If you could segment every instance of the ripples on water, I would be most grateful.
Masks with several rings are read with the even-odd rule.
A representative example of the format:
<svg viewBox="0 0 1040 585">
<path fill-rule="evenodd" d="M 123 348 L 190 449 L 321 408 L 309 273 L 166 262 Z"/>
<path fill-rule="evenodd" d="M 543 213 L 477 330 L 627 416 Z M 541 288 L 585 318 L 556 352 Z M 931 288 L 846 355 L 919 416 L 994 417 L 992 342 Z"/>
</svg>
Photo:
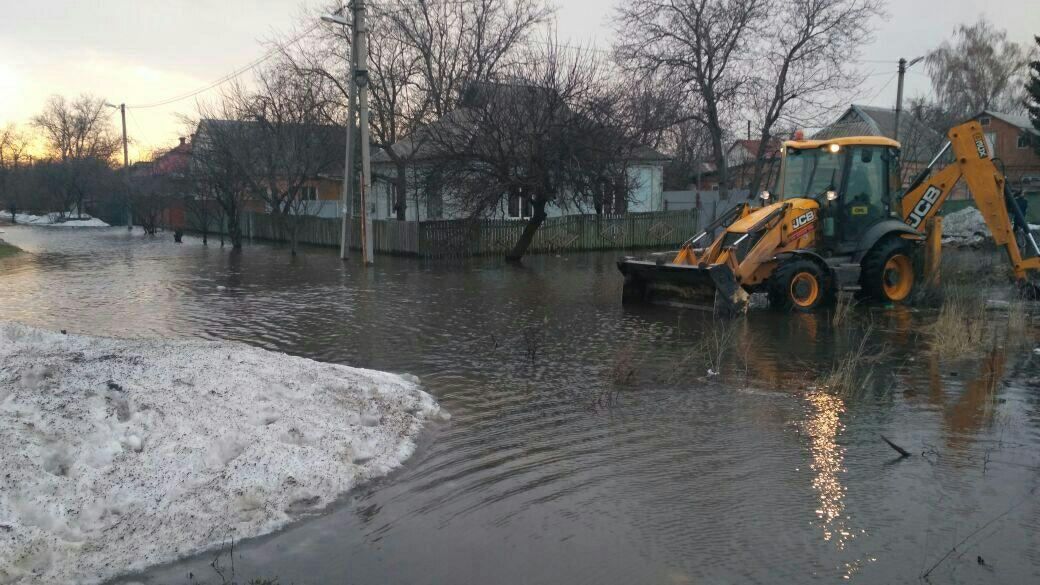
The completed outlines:
<svg viewBox="0 0 1040 585">
<path fill-rule="evenodd" d="M 5 237 L 34 253 L 0 261 L 0 316 L 40 325 L 102 335 L 229 339 L 325 361 L 417 374 L 454 417 L 430 430 L 415 457 L 393 476 L 356 491 L 326 514 L 236 548 L 237 577 L 278 576 L 281 583 L 828 583 L 844 579 L 868 583 L 910 583 L 960 539 L 1020 501 L 1014 511 L 973 538 L 932 575 L 940 583 L 1027 583 L 1040 577 L 1037 503 L 1027 492 L 1036 485 L 1040 428 L 1037 369 L 1028 347 L 955 363 L 943 363 L 916 351 L 927 315 L 891 310 L 860 313 L 859 319 L 874 321 L 874 345 L 890 353 L 862 397 L 847 399 L 812 389 L 812 380 L 859 340 L 834 333 L 825 318 L 759 313 L 732 326 L 736 348 L 727 352 L 722 377 L 707 376 L 698 348 L 714 324 L 702 313 L 622 309 L 613 253 L 532 258 L 520 269 L 489 260 L 451 266 L 381 256 L 372 271 L 341 263 L 333 250 L 311 250 L 295 260 L 276 246 L 255 245 L 238 255 L 187 237 L 183 245 L 113 230 L 6 229 Z M 150 583 L 184 583 L 191 574 L 218 583 L 206 555 L 133 578 Z M 918 454 L 899 463 L 877 436 L 883 433 Z M 618 386 L 618 369 L 632 370 L 630 383 Z M 987 373 L 1004 379 L 1003 385 L 986 384 Z"/>
</svg>

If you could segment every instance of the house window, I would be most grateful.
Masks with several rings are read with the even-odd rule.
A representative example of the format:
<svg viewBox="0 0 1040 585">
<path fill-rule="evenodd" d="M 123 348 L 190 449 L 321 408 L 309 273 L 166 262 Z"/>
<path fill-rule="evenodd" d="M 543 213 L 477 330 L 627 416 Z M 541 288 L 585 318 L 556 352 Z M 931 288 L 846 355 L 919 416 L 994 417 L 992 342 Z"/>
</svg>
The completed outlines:
<svg viewBox="0 0 1040 585">
<path fill-rule="evenodd" d="M 980 116 L 979 121 L 980 125 L 984 126 L 988 126 L 991 122 L 991 118 L 988 116 Z"/>
<path fill-rule="evenodd" d="M 522 219 L 531 217 L 533 211 L 533 207 L 530 201 L 530 198 L 523 194 L 523 188 L 516 188 L 510 195 L 508 203 L 508 217 L 513 218 Z"/>
<path fill-rule="evenodd" d="M 428 191 L 426 196 L 427 212 L 427 219 L 441 219 L 443 216 L 443 199 L 441 193 L 438 191 Z"/>
<path fill-rule="evenodd" d="M 314 186 L 303 186 L 301 192 L 301 199 L 305 201 L 317 201 L 317 188 Z"/>
<path fill-rule="evenodd" d="M 1028 134 L 1023 133 L 1018 136 L 1017 141 L 1017 148 L 1022 149 L 1030 147 L 1030 139 Z"/>
</svg>

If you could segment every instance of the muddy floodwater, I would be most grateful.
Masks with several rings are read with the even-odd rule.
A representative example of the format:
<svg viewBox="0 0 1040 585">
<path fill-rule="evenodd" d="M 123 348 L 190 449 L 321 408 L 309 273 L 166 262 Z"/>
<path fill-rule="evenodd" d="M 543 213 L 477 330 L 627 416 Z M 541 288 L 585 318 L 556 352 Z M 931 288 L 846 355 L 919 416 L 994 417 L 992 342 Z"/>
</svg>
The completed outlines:
<svg viewBox="0 0 1040 585">
<path fill-rule="evenodd" d="M 345 496 L 339 504 L 273 535 L 234 543 L 234 581 L 277 577 L 279 584 L 481 584 L 890 583 L 918 583 L 925 572 L 933 583 L 1040 583 L 1040 362 L 1032 313 L 1014 314 L 1013 335 L 993 331 L 967 356 L 949 357 L 931 350 L 934 311 L 860 307 L 836 327 L 828 316 L 779 315 L 763 309 L 738 322 L 720 325 L 703 312 L 622 308 L 615 253 L 531 257 L 519 268 L 490 259 L 455 265 L 379 256 L 373 270 L 340 262 L 334 250 L 310 249 L 294 260 L 283 247 L 251 244 L 239 255 L 189 237 L 182 246 L 116 228 L 70 230 L 5 226 L 4 238 L 31 253 L 0 260 L 0 318 L 74 332 L 116 336 L 221 338 L 330 362 L 415 374 L 453 416 L 427 429 L 416 454 L 395 474 Z M 119 583 L 230 583 L 228 550 L 214 563 L 215 551 L 131 576 Z M 858 388 L 841 392 L 820 389 L 817 381 L 863 342 Z M 900 460 L 881 434 L 913 453 Z M 1000 310 L 987 313 L 995 321 L 1009 316 Z"/>
</svg>

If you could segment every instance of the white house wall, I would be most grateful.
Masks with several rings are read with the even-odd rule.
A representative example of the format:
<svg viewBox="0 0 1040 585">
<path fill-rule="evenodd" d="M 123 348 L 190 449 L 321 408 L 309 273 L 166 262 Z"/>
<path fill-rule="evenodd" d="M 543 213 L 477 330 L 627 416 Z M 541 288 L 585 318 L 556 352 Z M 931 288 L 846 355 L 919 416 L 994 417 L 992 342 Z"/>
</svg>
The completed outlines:
<svg viewBox="0 0 1040 585">
<path fill-rule="evenodd" d="M 664 209 L 663 186 L 663 163 L 656 162 L 652 164 L 633 165 L 629 169 L 629 176 L 632 181 L 632 192 L 627 209 L 632 212 L 660 211 Z M 416 178 L 423 170 L 419 168 L 409 172 L 406 217 L 407 221 L 425 221 L 429 220 L 425 194 L 418 192 L 416 186 L 421 182 Z M 373 183 L 370 205 L 374 205 L 374 219 L 389 219 L 395 217 L 390 206 L 391 184 L 384 180 L 378 180 Z M 592 205 L 580 205 L 567 201 L 562 206 L 552 205 L 547 207 L 546 212 L 549 217 L 554 217 L 592 212 Z M 443 207 L 444 217 L 434 219 L 458 219 L 467 217 L 466 211 L 451 203 L 450 194 L 445 194 Z M 508 201 L 503 197 L 490 217 L 501 219 L 508 219 Z M 380 174 L 389 175 L 393 169 L 388 167 L 373 171 Z"/>
</svg>

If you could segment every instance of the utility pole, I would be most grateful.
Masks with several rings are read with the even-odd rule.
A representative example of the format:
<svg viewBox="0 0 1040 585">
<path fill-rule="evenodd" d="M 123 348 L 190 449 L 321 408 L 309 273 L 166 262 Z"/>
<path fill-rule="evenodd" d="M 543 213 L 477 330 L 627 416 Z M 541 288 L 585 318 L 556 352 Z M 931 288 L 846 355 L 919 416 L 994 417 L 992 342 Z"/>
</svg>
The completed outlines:
<svg viewBox="0 0 1040 585">
<path fill-rule="evenodd" d="M 132 231 L 133 227 L 130 191 L 130 183 L 128 153 L 128 147 L 126 123 L 126 110 L 125 103 L 121 103 L 119 107 L 121 115 L 122 129 L 122 136 L 124 160 L 124 178 L 126 190 L 126 219 L 128 231 Z"/>
<path fill-rule="evenodd" d="M 371 175 L 369 137 L 368 79 L 367 58 L 368 31 L 365 18 L 365 0 L 354 0 L 354 31 L 356 47 L 356 83 L 358 87 L 359 121 L 362 172 L 360 190 L 362 213 L 362 249 L 364 265 L 374 265 L 374 243 L 371 214 L 368 203 L 368 196 L 371 186 Z"/>
<path fill-rule="evenodd" d="M 341 222 L 340 259 L 345 260 L 349 257 L 350 237 L 350 225 L 353 215 L 354 146 L 353 129 L 357 115 L 357 85 L 356 80 L 357 28 L 337 14 L 336 15 L 322 16 L 322 20 L 339 24 L 350 30 L 351 39 L 349 52 L 347 56 L 348 74 L 348 108 L 345 135 L 346 135 L 344 173 L 341 197 Z M 356 13 L 352 7 L 353 22 L 357 22 Z"/>
<path fill-rule="evenodd" d="M 900 58 L 898 62 L 898 71 L 897 94 L 894 122 L 894 140 L 899 141 L 899 136 L 900 120 L 902 107 L 904 78 L 907 69 L 923 59 L 923 57 L 918 57 L 908 62 L 905 58 Z"/>
</svg>

